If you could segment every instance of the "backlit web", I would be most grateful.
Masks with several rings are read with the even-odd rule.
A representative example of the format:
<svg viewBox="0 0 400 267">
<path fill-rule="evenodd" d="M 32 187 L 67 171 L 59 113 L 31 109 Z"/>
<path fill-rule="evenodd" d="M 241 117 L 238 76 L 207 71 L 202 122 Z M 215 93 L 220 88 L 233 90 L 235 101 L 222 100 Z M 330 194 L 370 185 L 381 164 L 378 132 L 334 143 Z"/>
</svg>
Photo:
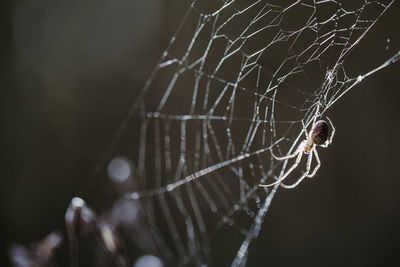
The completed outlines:
<svg viewBox="0 0 400 267">
<path fill-rule="evenodd" d="M 344 62 L 346 57 L 379 18 L 390 6 L 393 1 L 233 1 L 181 1 L 187 12 L 157 64 L 110 143 L 100 167 L 108 166 L 110 176 L 129 178 L 116 184 L 121 196 L 114 204 L 112 211 L 114 222 L 125 225 L 126 237 L 147 253 L 158 255 L 168 265 L 214 265 L 222 241 L 235 248 L 228 264 L 245 266 L 251 241 L 257 238 L 266 214 L 279 185 L 263 189 L 257 185 L 275 181 L 291 164 L 287 161 L 276 161 L 271 155 L 271 149 L 279 156 L 294 150 L 303 138 L 302 121 L 309 127 L 318 104 L 322 116 L 333 103 L 352 87 L 373 72 L 355 77 L 347 77 Z M 398 59 L 398 54 L 381 66 L 386 66 Z M 304 165 L 291 175 L 301 174 Z"/>
</svg>

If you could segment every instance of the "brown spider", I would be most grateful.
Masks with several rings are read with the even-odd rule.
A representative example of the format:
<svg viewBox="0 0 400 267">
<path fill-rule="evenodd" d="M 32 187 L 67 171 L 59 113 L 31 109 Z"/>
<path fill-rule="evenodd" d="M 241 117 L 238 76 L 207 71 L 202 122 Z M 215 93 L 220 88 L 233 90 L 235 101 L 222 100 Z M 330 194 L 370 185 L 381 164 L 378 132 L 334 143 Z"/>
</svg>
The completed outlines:
<svg viewBox="0 0 400 267">
<path fill-rule="evenodd" d="M 314 116 L 313 125 L 309 133 L 307 135 L 307 130 L 303 123 L 303 130 L 305 134 L 306 139 L 301 142 L 294 153 L 282 157 L 278 157 L 274 155 L 271 148 L 271 153 L 274 158 L 279 161 L 289 159 L 297 156 L 295 163 L 289 168 L 289 170 L 273 183 L 264 185 L 260 184 L 259 186 L 264 187 L 268 187 L 282 182 L 299 164 L 302 158 L 303 154 L 309 154 L 307 161 L 305 173 L 292 185 L 284 185 L 285 188 L 293 188 L 297 186 L 304 178 L 308 177 L 312 178 L 318 170 L 321 164 L 316 148 L 318 146 L 326 148 L 331 144 L 335 132 L 335 128 L 331 120 L 327 117 L 332 129 L 332 132 L 328 140 L 329 130 L 328 123 L 324 120 L 315 121 L 318 117 L 319 105 Z M 311 166 L 313 155 L 314 154 L 317 161 L 317 164 L 311 174 L 310 173 Z"/>
</svg>

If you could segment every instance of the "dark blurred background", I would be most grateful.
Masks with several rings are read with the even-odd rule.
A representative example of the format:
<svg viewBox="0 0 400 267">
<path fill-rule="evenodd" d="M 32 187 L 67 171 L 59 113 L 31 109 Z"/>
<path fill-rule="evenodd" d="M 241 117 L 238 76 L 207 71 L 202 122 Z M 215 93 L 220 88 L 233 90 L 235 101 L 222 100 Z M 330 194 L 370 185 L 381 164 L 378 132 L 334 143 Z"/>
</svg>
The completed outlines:
<svg viewBox="0 0 400 267">
<path fill-rule="evenodd" d="M 2 13 L 1 71 L 3 94 L 1 107 L 2 127 L 1 149 L 3 153 L 1 183 L 1 262 L 7 265 L 6 248 L 12 242 L 28 245 L 56 229 L 64 230 L 64 214 L 71 199 L 81 190 L 108 142 L 164 49 L 186 10 L 179 1 L 97 1 L 41 1 L 17 1 L 3 4 Z M 400 246 L 400 207 L 399 142 L 400 132 L 399 119 L 400 109 L 399 102 L 400 63 L 396 63 L 368 78 L 342 98 L 328 112 L 337 129 L 334 143 L 327 150 L 319 149 L 323 165 L 315 179 L 293 190 L 280 190 L 274 198 L 259 237 L 249 251 L 248 266 L 378 266 L 397 263 Z M 400 35 L 399 4 L 395 2 L 370 31 L 347 60 L 346 65 L 354 71 L 353 75 L 366 72 L 382 63 L 400 49 Z M 88 200 L 95 209 L 107 202 L 97 197 Z M 100 189 L 105 199 L 109 197 L 106 189 Z M 232 259 L 234 255 L 220 255 Z M 66 264 L 65 258 L 58 261 Z"/>
</svg>

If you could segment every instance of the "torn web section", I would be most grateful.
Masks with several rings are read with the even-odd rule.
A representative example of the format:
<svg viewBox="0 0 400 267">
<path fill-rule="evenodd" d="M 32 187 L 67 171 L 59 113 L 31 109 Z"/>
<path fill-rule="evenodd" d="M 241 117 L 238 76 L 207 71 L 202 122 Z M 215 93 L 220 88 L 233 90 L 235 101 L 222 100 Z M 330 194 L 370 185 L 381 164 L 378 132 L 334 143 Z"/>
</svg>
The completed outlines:
<svg viewBox="0 0 400 267">
<path fill-rule="evenodd" d="M 286 168 L 289 162 L 276 162 L 271 155 L 271 149 L 280 156 L 292 152 L 304 137 L 302 121 L 309 127 L 318 104 L 322 114 L 350 83 L 344 71 L 342 63 L 348 53 L 377 18 L 366 21 L 361 17 L 368 5 L 375 5 L 383 11 L 385 6 L 375 2 L 362 2 L 358 7 L 347 10 L 337 1 L 274 2 L 256 1 L 192 1 L 183 20 L 132 108 L 129 121 L 114 151 L 130 158 L 135 170 L 130 186 L 124 188 L 130 201 L 140 209 L 143 219 L 135 227 L 147 232 L 151 241 L 143 250 L 161 257 L 167 264 L 224 264 L 243 265 L 246 261 L 251 241 L 256 238 L 275 191 L 273 188 L 260 188 L 258 184 L 276 180 Z"/>
</svg>

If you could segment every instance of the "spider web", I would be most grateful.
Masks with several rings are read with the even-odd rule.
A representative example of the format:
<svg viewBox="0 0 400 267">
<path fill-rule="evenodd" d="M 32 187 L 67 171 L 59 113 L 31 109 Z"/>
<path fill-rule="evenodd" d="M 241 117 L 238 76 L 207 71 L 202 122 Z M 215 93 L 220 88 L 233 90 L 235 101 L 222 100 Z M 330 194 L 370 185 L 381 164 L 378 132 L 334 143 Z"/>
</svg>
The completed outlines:
<svg viewBox="0 0 400 267">
<path fill-rule="evenodd" d="M 349 53 L 390 6 L 393 1 L 311 1 L 193 1 L 187 1 L 187 11 L 155 68 L 136 97 L 126 117 L 122 122 L 98 166 L 96 173 L 116 156 L 124 154 L 135 170 L 128 183 L 121 187 L 123 197 L 116 201 L 112 213 L 115 221 L 124 222 L 128 230 L 147 232 L 141 236 L 127 235 L 134 242 L 145 241 L 142 250 L 159 256 L 166 263 L 172 265 L 211 265 L 216 262 L 219 232 L 232 237 L 231 244 L 236 249 L 230 263 L 234 266 L 245 266 L 250 244 L 258 236 L 264 219 L 279 185 L 263 188 L 258 185 L 275 181 L 290 166 L 288 161 L 278 162 L 271 156 L 271 149 L 277 156 L 292 152 L 303 139 L 302 122 L 308 127 L 319 104 L 321 116 L 342 96 L 366 77 L 398 60 L 399 53 L 374 70 L 356 77 L 349 77 L 346 72 L 344 62 Z M 133 210 L 140 210 L 142 223 L 130 221 Z"/>
</svg>

